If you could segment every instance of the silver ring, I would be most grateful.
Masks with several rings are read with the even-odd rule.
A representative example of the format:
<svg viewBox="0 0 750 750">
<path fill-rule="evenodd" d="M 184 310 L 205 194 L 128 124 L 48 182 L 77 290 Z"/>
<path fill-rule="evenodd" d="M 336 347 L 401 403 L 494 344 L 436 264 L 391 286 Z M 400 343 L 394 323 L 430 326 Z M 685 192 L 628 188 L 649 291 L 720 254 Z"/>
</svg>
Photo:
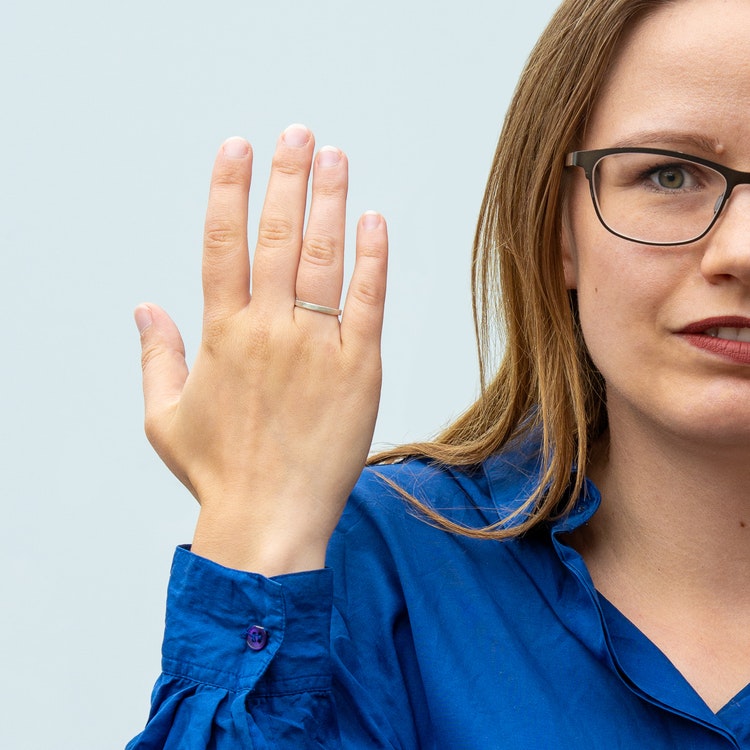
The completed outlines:
<svg viewBox="0 0 750 750">
<path fill-rule="evenodd" d="M 341 309 L 329 307 L 305 301 L 299 299 L 295 299 L 295 307 L 297 307 L 315 312 L 316 312 L 339 317 L 342 313 Z"/>
</svg>

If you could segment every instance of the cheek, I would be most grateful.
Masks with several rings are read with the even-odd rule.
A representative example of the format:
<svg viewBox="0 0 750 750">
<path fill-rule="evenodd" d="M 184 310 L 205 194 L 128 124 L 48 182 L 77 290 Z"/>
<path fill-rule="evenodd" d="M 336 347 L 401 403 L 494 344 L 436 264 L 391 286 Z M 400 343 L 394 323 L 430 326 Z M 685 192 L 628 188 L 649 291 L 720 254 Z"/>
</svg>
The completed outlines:
<svg viewBox="0 0 750 750">
<path fill-rule="evenodd" d="M 604 235 L 588 222 L 581 228 L 580 223 L 570 232 L 564 253 L 565 276 L 568 286 L 577 290 L 579 310 L 584 333 L 591 331 L 592 335 L 604 325 L 623 314 L 623 308 L 630 296 L 628 290 L 632 289 L 632 280 L 628 278 L 629 269 L 621 263 L 618 255 L 612 252 L 608 236 Z"/>
<path fill-rule="evenodd" d="M 606 282 L 606 278 L 600 279 L 584 273 L 579 273 L 577 290 L 579 317 L 584 340 L 594 363 L 603 375 L 609 369 L 606 365 L 607 358 L 622 345 L 622 337 L 617 333 L 622 330 L 623 324 L 621 317 L 622 311 L 616 291 L 611 289 L 601 282 Z"/>
<path fill-rule="evenodd" d="M 673 279 L 664 269 L 653 268 L 657 261 L 633 247 L 615 247 L 616 243 L 600 248 L 578 257 L 578 305 L 583 336 L 592 359 L 606 380 L 611 383 L 636 380 L 650 369 L 651 365 L 662 357 L 660 347 L 670 319 L 670 310 L 679 294 Z"/>
<path fill-rule="evenodd" d="M 627 366 L 626 359 L 631 359 L 640 347 L 638 330 L 642 327 L 649 303 L 643 285 L 638 282 L 640 275 L 636 258 L 616 246 L 619 239 L 609 234 L 591 230 L 585 237 L 580 233 L 575 255 L 576 284 L 580 321 L 585 342 L 593 361 L 606 380 L 610 374 Z"/>
<path fill-rule="evenodd" d="M 674 293 L 673 286 L 677 275 L 669 270 L 675 262 L 665 253 L 618 238 L 603 227 L 596 216 L 588 193 L 582 185 L 577 185 L 570 195 L 562 242 L 566 284 L 577 291 L 579 315 L 584 339 L 593 361 L 606 379 L 615 378 L 640 366 L 644 361 L 646 352 L 653 341 L 653 332 L 658 329 L 665 305 Z"/>
</svg>

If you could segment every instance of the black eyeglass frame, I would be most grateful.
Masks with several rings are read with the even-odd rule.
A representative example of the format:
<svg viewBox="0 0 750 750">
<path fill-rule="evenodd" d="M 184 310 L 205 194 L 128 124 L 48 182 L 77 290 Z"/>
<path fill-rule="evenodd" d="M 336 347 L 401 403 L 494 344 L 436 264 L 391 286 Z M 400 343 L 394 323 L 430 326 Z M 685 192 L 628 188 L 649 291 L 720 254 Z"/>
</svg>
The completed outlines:
<svg viewBox="0 0 750 750">
<path fill-rule="evenodd" d="M 683 152 L 645 147 L 620 147 L 612 148 L 570 152 L 565 157 L 565 167 L 577 166 L 582 168 L 589 183 L 590 192 L 595 211 L 600 222 L 609 232 L 621 238 L 641 244 L 656 246 L 676 246 L 689 244 L 704 238 L 713 227 L 727 202 L 733 190 L 737 185 L 750 184 L 750 172 L 738 171 L 712 161 Z M 727 187 L 715 206 L 712 220 L 702 233 L 690 239 L 677 242 L 652 242 L 636 239 L 620 233 L 609 227 L 601 215 L 594 187 L 593 173 L 596 166 L 601 159 L 609 155 L 625 153 L 652 154 L 690 161 L 709 168 L 723 176 Z"/>
</svg>

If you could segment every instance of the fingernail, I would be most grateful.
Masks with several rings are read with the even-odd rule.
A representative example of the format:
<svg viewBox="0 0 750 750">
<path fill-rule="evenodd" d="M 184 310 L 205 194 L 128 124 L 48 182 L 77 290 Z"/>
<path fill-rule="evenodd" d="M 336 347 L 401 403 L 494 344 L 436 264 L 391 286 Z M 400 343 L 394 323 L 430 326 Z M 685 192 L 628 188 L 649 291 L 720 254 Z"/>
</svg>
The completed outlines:
<svg viewBox="0 0 750 750">
<path fill-rule="evenodd" d="M 333 166 L 339 163 L 341 156 L 340 150 L 332 146 L 325 146 L 320 151 L 318 157 L 318 165 L 322 167 L 328 167 Z"/>
<path fill-rule="evenodd" d="M 381 220 L 381 216 L 378 212 L 372 211 L 368 211 L 363 215 L 363 219 L 362 224 L 364 229 L 369 230 L 376 229 L 379 225 Z"/>
<path fill-rule="evenodd" d="M 245 139 L 240 137 L 232 137 L 225 141 L 223 145 L 223 152 L 227 157 L 236 159 L 246 157 L 249 151 L 249 145 Z"/>
<path fill-rule="evenodd" d="M 304 125 L 298 124 L 291 125 L 284 131 L 283 136 L 284 141 L 288 146 L 299 147 L 304 146 L 310 140 L 310 131 Z"/>
<path fill-rule="evenodd" d="M 142 334 L 146 328 L 152 324 L 152 317 L 150 309 L 146 305 L 142 305 L 135 308 L 134 315 L 136 325 L 140 334 Z"/>
</svg>

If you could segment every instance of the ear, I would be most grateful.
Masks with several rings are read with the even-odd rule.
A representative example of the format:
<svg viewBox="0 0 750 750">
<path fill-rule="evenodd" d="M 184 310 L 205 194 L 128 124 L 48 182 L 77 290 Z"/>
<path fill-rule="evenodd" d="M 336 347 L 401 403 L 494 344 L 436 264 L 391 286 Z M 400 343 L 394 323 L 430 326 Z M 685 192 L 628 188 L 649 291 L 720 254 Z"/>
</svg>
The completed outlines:
<svg viewBox="0 0 750 750">
<path fill-rule="evenodd" d="M 575 250 L 575 244 L 569 217 L 569 207 L 565 205 L 563 211 L 560 245 L 562 256 L 565 283 L 568 290 L 577 289 L 578 280 L 577 279 L 578 273 L 577 254 Z"/>
</svg>

